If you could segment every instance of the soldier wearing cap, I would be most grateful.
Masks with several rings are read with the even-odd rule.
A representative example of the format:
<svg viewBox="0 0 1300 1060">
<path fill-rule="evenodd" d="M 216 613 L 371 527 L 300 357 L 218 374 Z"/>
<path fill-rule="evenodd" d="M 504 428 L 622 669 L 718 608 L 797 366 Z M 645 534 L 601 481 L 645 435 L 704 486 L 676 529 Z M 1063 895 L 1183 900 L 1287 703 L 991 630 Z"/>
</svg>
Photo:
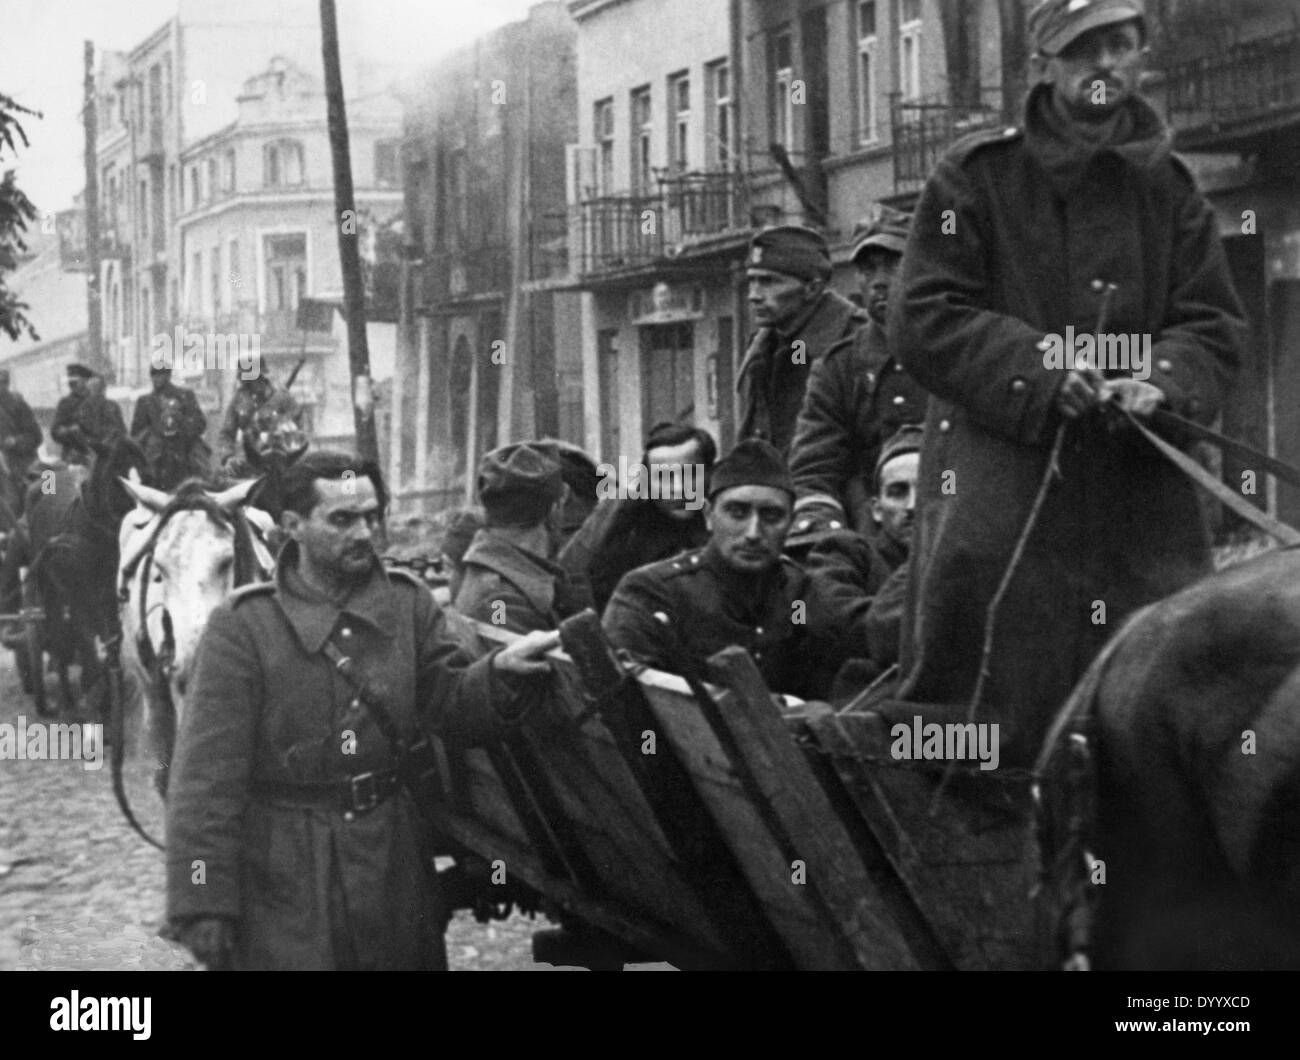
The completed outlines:
<svg viewBox="0 0 1300 1060">
<path fill-rule="evenodd" d="M 851 526 L 864 534 L 871 531 L 870 503 L 872 475 L 883 442 L 904 425 L 922 422 L 928 396 L 888 351 L 884 326 L 888 299 L 906 241 L 911 217 L 881 204 L 876 217 L 859 223 L 854 232 L 852 258 L 871 319 L 850 337 L 835 345 L 813 366 L 798 420 L 789 460 L 797 491 L 794 537 L 813 531 Z"/>
<path fill-rule="evenodd" d="M 784 462 L 774 447 L 758 438 L 740 442 L 712 471 L 706 517 L 711 536 L 707 546 L 633 571 L 621 580 L 605 612 L 602 625 L 611 642 L 644 664 L 677 673 L 685 666 L 700 669 L 709 657 L 731 644 L 746 648 L 754 659 L 772 691 L 808 697 L 825 697 L 835 671 L 864 635 L 861 626 L 847 622 L 834 609 L 819 578 L 804 571 L 781 553 L 793 512 L 794 486 Z"/>
<path fill-rule="evenodd" d="M 784 457 L 789 453 L 810 369 L 830 348 L 868 320 L 866 312 L 826 286 L 832 272 L 829 251 L 821 234 L 804 226 L 788 225 L 765 229 L 752 238 L 747 265 L 748 299 L 757 329 L 750 341 L 737 375 L 741 404 L 740 438 L 761 437 L 771 442 Z"/>
<path fill-rule="evenodd" d="M 264 422 L 277 430 L 280 424 L 291 421 L 296 425 L 300 421 L 301 411 L 297 402 L 288 390 L 278 388 L 269 377 L 261 373 L 241 378 L 227 408 L 217 439 L 217 463 L 231 475 L 244 475 L 250 472 L 245 456 L 245 441 L 252 438 L 256 445 L 259 425 Z"/>
<path fill-rule="evenodd" d="M 475 535 L 462 560 L 462 581 L 452 604 L 463 616 L 519 633 L 556 628 L 563 619 L 579 610 L 564 570 L 552 560 L 559 535 L 559 521 L 567 491 L 555 449 L 540 443 L 521 443 L 500 448 L 485 455 L 478 471 L 478 497 L 484 513 L 484 526 Z"/>
<path fill-rule="evenodd" d="M 1246 332 L 1213 212 L 1182 163 L 1170 153 L 1171 137 L 1160 117 L 1137 93 L 1146 37 L 1143 7 L 1135 0 L 1045 0 L 1029 18 L 1040 78 L 1025 100 L 1023 126 L 975 133 L 957 142 L 940 161 L 919 200 L 888 321 L 890 349 L 931 395 L 921 456 L 912 570 L 902 631 L 900 696 L 917 703 L 967 704 L 977 684 L 987 610 L 1006 571 L 1045 475 L 1058 429 L 1067 424 L 1058 467 L 1027 546 L 999 606 L 988 672 L 976 721 L 1000 723 L 1003 764 L 1031 761 L 1055 712 L 1123 616 L 1184 586 L 1211 570 L 1208 534 L 1193 485 L 1123 421 L 1113 405 L 1139 418 L 1160 407 L 1206 424 L 1216 416 L 1239 365 Z M 1147 337 L 1151 356 L 1094 367 L 1053 360 L 1047 352 L 1071 327 L 1076 335 Z"/>
<path fill-rule="evenodd" d="M 138 400 L 133 414 L 130 433 L 145 455 L 149 472 L 148 485 L 170 492 L 188 477 L 205 477 L 210 470 L 211 451 L 202 437 L 207 423 L 193 390 L 177 386 L 172 380 L 172 370 L 168 365 L 154 364 L 150 371 L 152 390 Z"/>
<path fill-rule="evenodd" d="M 58 403 L 50 433 L 52 438 L 62 446 L 65 459 L 71 463 L 90 463 L 93 446 L 110 446 L 127 431 L 119 406 L 105 395 L 104 378 L 82 364 L 71 364 L 65 369 L 70 391 Z"/>
</svg>

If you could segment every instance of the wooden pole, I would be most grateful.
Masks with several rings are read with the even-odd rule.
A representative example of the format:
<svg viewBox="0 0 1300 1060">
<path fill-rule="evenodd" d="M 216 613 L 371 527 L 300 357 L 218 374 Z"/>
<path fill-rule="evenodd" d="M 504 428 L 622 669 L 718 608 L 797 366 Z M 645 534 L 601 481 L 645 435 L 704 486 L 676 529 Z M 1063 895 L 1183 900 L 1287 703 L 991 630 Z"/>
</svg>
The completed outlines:
<svg viewBox="0 0 1300 1060">
<path fill-rule="evenodd" d="M 357 456 L 378 462 L 378 450 L 368 352 L 364 284 L 358 247 L 357 220 L 350 160 L 350 151 L 339 52 L 335 0 L 320 0 L 320 10 L 325 87 L 328 110 L 328 126 L 333 166 L 335 202 L 347 328 Z"/>
<path fill-rule="evenodd" d="M 85 192 L 85 229 L 87 264 L 87 320 L 89 343 L 88 358 L 92 367 L 111 379 L 112 366 L 105 363 L 102 347 L 102 308 L 100 284 L 100 237 L 99 232 L 97 164 L 97 115 L 94 73 L 94 43 L 87 39 L 84 43 L 84 103 L 83 107 Z"/>
</svg>

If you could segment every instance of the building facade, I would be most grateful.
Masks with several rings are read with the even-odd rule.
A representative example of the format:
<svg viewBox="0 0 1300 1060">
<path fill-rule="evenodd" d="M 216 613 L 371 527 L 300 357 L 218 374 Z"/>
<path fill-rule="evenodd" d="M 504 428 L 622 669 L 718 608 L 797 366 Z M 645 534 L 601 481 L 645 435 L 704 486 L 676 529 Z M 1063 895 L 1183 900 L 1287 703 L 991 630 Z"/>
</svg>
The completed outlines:
<svg viewBox="0 0 1300 1060">
<path fill-rule="evenodd" d="M 554 436 L 581 443 L 584 435 L 578 298 L 562 288 L 567 271 L 564 211 L 567 146 L 574 138 L 574 25 L 560 2 L 534 4 L 525 19 L 502 27 L 444 59 L 409 85 L 403 151 L 406 216 L 403 295 L 396 370 L 393 376 L 390 475 L 400 504 L 439 507 L 471 498 L 477 461 L 484 451 L 520 438 Z"/>
</svg>

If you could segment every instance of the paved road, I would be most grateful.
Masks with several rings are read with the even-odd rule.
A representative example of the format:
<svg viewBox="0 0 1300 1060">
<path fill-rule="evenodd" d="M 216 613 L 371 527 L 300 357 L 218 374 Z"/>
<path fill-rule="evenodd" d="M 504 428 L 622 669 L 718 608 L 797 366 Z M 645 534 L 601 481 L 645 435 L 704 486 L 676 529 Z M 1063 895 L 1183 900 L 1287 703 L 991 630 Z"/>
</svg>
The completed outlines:
<svg viewBox="0 0 1300 1060">
<path fill-rule="evenodd" d="M 0 760 L 0 969 L 193 969 L 186 950 L 157 936 L 163 905 L 163 865 L 161 855 L 129 831 L 113 799 L 107 760 L 101 770 L 86 770 L 84 762 Z M 537 969 L 530 956 L 531 932 L 543 924 L 515 914 L 510 920 L 484 926 L 462 911 L 448 930 L 448 953 L 453 970 Z M 31 723 L 39 720 L 19 685 L 9 652 L 0 649 L 0 723 L 17 725 L 21 714 Z M 161 835 L 161 806 L 150 787 L 149 771 L 142 762 L 128 761 L 127 787 L 137 814 L 151 834 Z"/>
</svg>

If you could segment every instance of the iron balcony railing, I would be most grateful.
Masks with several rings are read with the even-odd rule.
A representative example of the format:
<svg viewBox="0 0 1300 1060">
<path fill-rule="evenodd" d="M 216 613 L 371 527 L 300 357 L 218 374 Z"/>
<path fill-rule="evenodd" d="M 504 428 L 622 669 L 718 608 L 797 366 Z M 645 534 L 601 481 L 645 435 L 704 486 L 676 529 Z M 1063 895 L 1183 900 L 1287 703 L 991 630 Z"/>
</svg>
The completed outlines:
<svg viewBox="0 0 1300 1060">
<path fill-rule="evenodd" d="M 744 175 L 733 170 L 665 176 L 657 180 L 655 190 L 644 193 L 591 196 L 580 203 L 575 209 L 579 252 L 574 263 L 579 274 L 587 275 L 645 266 L 687 250 L 691 244 L 750 228 L 749 195 Z"/>
<path fill-rule="evenodd" d="M 1266 131 L 1285 121 L 1300 119 L 1300 30 L 1292 30 L 1237 43 L 1222 51 L 1168 63 L 1166 69 L 1167 113 L 1182 142 L 1191 143 Z"/>
<path fill-rule="evenodd" d="M 918 190 L 924 183 L 945 151 L 958 139 L 969 133 L 1005 124 L 998 89 L 984 89 L 978 102 L 962 104 L 906 100 L 898 93 L 891 94 L 891 119 L 895 194 Z"/>
</svg>

